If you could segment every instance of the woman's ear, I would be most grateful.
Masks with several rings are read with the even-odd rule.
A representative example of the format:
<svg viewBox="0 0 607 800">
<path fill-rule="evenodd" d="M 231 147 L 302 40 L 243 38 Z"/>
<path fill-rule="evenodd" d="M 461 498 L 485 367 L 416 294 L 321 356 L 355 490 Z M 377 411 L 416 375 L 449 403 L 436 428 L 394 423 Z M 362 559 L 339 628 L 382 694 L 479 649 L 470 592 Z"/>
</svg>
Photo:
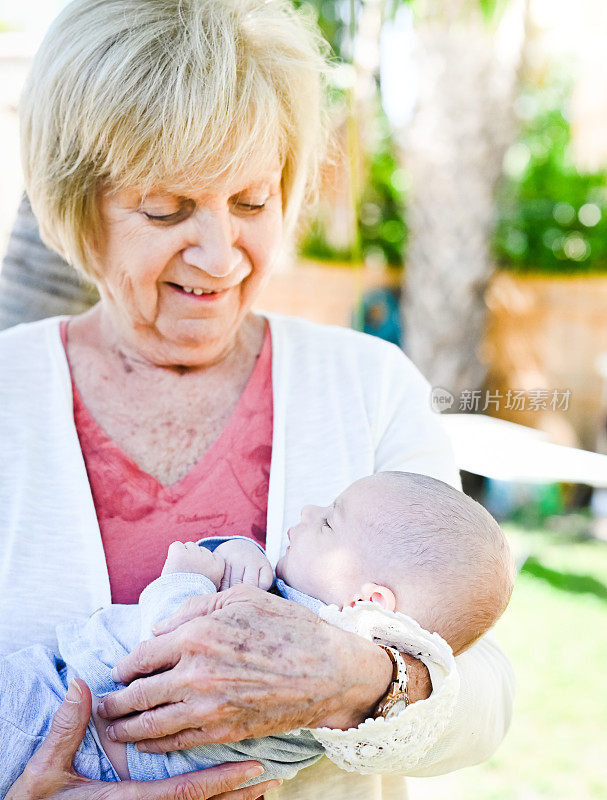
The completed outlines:
<svg viewBox="0 0 607 800">
<path fill-rule="evenodd" d="M 372 583 L 365 583 L 361 588 L 360 593 L 350 602 L 349 606 L 354 606 L 356 602 L 365 601 L 376 603 L 381 607 L 387 610 L 394 611 L 396 607 L 396 599 L 394 593 L 388 587 Z"/>
</svg>

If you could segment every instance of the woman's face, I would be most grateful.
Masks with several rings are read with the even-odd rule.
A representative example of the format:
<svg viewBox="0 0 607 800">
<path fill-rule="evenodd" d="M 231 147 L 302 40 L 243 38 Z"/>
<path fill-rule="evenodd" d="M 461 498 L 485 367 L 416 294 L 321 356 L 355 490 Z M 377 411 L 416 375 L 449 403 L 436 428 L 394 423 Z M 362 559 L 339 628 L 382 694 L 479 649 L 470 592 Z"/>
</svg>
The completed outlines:
<svg viewBox="0 0 607 800">
<path fill-rule="evenodd" d="M 105 238 L 100 253 L 100 290 L 104 314 L 108 315 L 114 331 L 138 355 L 155 364 L 197 366 L 212 363 L 226 355 L 234 345 L 236 334 L 279 253 L 282 237 L 281 167 L 277 158 L 261 169 L 245 169 L 230 183 L 219 182 L 202 190 L 194 187 L 182 196 L 159 188 L 143 197 L 136 187 L 102 196 L 102 212 L 105 223 Z"/>
</svg>

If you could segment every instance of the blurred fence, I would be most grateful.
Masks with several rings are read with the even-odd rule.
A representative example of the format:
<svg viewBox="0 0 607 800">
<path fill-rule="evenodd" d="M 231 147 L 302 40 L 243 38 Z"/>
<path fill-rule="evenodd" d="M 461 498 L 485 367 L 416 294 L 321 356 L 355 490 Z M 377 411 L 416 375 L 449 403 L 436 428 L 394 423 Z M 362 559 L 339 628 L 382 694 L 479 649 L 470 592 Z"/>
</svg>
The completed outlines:
<svg viewBox="0 0 607 800">
<path fill-rule="evenodd" d="M 597 361 L 600 354 L 607 351 L 607 277 L 598 276 L 576 277 L 519 277 L 499 272 L 492 281 L 488 295 L 488 323 L 483 347 L 485 360 L 489 367 L 488 383 L 491 389 L 506 395 L 508 390 L 548 392 L 537 397 L 547 400 L 547 409 L 510 410 L 501 406 L 499 417 L 546 430 L 559 443 L 595 448 L 599 427 L 603 422 L 601 415 L 601 378 L 597 369 Z M 554 413 L 550 408 L 550 398 L 553 391 L 570 391 L 568 407 Z"/>
<path fill-rule="evenodd" d="M 460 410 L 479 411 L 546 431 L 556 443 L 594 449 L 601 420 L 601 381 L 596 365 L 598 356 L 607 350 L 607 277 L 593 276 L 563 278 L 519 276 L 499 271 L 492 279 L 487 295 L 488 313 L 482 352 L 488 367 L 487 389 L 475 396 L 478 402 Z M 323 323 L 349 325 L 361 292 L 381 286 L 399 286 L 400 275 L 397 270 L 374 271 L 342 266 L 316 264 L 303 261 L 294 268 L 275 273 L 256 305 L 265 310 L 298 315 Z M 559 396 L 553 401 L 555 390 Z"/>
</svg>

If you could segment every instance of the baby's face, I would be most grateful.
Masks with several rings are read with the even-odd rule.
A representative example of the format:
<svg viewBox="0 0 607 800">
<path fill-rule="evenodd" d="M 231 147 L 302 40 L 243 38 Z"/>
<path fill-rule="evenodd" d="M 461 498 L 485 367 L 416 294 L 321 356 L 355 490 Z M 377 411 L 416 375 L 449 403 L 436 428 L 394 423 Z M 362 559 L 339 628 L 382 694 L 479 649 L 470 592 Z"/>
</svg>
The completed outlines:
<svg viewBox="0 0 607 800">
<path fill-rule="evenodd" d="M 286 552 L 276 565 L 276 574 L 292 587 L 324 602 L 342 606 L 349 603 L 359 590 L 361 583 L 365 578 L 363 574 L 364 564 L 368 530 L 380 508 L 382 490 L 376 475 L 357 481 L 345 490 L 330 506 L 324 507 L 309 505 L 302 509 L 300 522 L 288 530 L 289 544 Z"/>
</svg>

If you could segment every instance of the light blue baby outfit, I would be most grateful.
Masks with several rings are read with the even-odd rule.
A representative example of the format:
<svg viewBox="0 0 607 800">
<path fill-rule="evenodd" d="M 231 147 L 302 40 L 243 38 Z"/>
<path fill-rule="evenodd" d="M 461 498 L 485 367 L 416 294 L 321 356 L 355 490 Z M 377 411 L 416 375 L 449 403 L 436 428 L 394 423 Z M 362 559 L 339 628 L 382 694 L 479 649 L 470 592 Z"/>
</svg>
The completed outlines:
<svg viewBox="0 0 607 800">
<path fill-rule="evenodd" d="M 4 797 L 48 732 L 54 714 L 64 700 L 71 677 L 78 676 L 89 685 L 93 694 L 101 697 L 121 687 L 113 682 L 110 675 L 111 668 L 141 641 L 152 637 L 151 628 L 157 622 L 171 615 L 188 597 L 216 593 L 216 587 L 205 576 L 189 573 L 162 575 L 142 592 L 138 605 L 114 605 L 97 611 L 85 621 L 77 620 L 57 627 L 60 659 L 47 647 L 34 646 L 0 658 L 0 799 Z M 127 760 L 132 780 L 148 780 L 166 778 L 228 762 L 259 760 L 265 768 L 264 775 L 249 782 L 253 783 L 278 777 L 288 779 L 320 758 L 324 750 L 307 729 L 302 731 L 226 744 L 210 744 L 162 755 L 140 753 L 132 744 L 127 744 Z M 74 759 L 74 767 L 83 777 L 114 782 L 119 780 L 100 744 L 92 721 Z M 285 597 L 317 611 L 323 604 L 277 580 L 277 589 Z M 202 542 L 212 550 L 225 539 L 213 538 Z"/>
</svg>

